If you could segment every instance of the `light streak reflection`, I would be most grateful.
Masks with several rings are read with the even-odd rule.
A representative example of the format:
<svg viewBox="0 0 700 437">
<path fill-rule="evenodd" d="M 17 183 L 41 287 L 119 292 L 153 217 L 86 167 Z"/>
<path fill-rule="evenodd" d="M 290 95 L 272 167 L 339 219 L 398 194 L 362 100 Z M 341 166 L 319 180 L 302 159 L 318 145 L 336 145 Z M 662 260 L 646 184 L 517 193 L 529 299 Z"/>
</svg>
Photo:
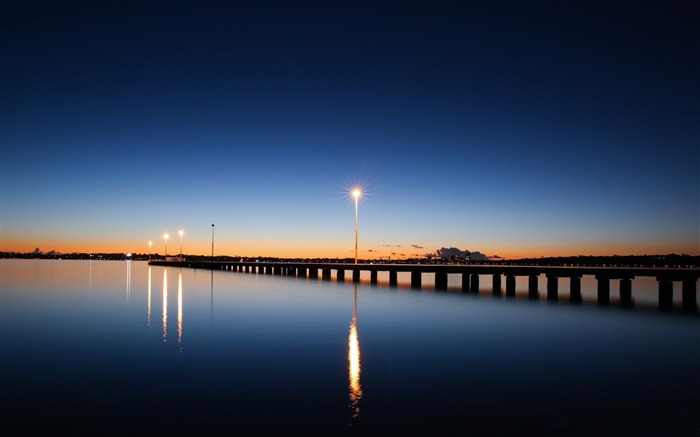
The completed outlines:
<svg viewBox="0 0 700 437">
<path fill-rule="evenodd" d="M 182 271 L 180 268 L 178 279 L 178 332 L 178 351 L 182 352 L 183 348 L 182 347 L 183 322 L 183 298 L 182 275 Z"/>
<path fill-rule="evenodd" d="M 163 334 L 163 341 L 167 343 L 167 302 L 168 298 L 167 281 L 167 269 L 164 269 L 163 284 L 163 295 L 162 312 Z"/>
<path fill-rule="evenodd" d="M 148 278 L 147 301 L 147 325 L 150 332 L 151 326 L 151 311 L 152 289 L 152 268 L 149 264 L 148 271 Z"/>
<path fill-rule="evenodd" d="M 350 407 L 352 410 L 352 420 L 356 419 L 360 414 L 359 402 L 363 395 L 360 380 L 361 367 L 360 356 L 360 349 L 357 325 L 357 284 L 355 284 L 354 297 L 354 308 L 352 321 L 350 325 L 348 340 L 348 364 L 349 386 L 349 393 Z"/>
<path fill-rule="evenodd" d="M 132 264 L 130 259 L 126 259 L 126 264 L 126 300 L 128 305 L 130 303 L 131 285 L 131 268 Z"/>
</svg>

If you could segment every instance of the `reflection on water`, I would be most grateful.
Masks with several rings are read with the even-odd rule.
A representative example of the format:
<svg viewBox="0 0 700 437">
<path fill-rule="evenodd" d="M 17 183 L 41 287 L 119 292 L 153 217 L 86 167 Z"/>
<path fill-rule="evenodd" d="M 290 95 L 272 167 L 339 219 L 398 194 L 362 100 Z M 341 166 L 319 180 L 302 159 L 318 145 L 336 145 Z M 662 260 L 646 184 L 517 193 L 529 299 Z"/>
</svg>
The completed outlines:
<svg viewBox="0 0 700 437">
<path fill-rule="evenodd" d="M 352 419 L 358 418 L 360 411 L 359 402 L 363 395 L 360 380 L 361 367 L 360 358 L 360 350 L 357 326 L 357 284 L 355 284 L 354 291 L 354 310 L 348 338 L 348 363 L 349 391 L 350 407 L 353 411 Z"/>
<path fill-rule="evenodd" d="M 168 298 L 167 275 L 167 269 L 163 269 L 163 292 L 162 313 L 163 335 L 163 341 L 167 343 L 167 312 Z"/>
<path fill-rule="evenodd" d="M 148 274 L 147 297 L 147 326 L 150 332 L 151 326 L 151 311 L 152 289 L 152 268 L 149 264 L 148 269 Z"/>
<path fill-rule="evenodd" d="M 177 296 L 177 348 L 179 352 L 183 352 L 183 335 L 184 303 L 183 278 L 182 269 L 179 269 L 178 275 Z M 162 316 L 162 336 L 163 342 L 167 343 L 168 335 L 168 279 L 167 275 L 168 269 L 164 269 L 163 274 Z M 147 310 L 147 324 L 149 331 L 151 327 L 152 283 L 152 267 L 148 266 L 148 273 L 147 296 L 146 302 Z"/>
<path fill-rule="evenodd" d="M 182 344 L 183 322 L 183 298 L 182 275 L 182 270 L 180 268 L 178 278 L 178 350 L 182 353 Z"/>
<path fill-rule="evenodd" d="M 214 310 L 214 304 L 213 283 L 213 278 L 214 272 L 215 271 L 211 270 L 210 291 L 210 322 L 211 328 L 213 331 Z"/>
<path fill-rule="evenodd" d="M 487 280 L 479 295 L 469 293 L 405 292 L 387 287 L 284 278 L 187 269 L 177 271 L 177 298 L 168 296 L 168 280 L 177 270 L 132 261 L 128 305 L 124 305 L 124 263 L 110 261 L 0 260 L 2 349 L 0 379 L 3 435 L 47 435 L 62 432 L 131 435 L 137 430 L 154 434 L 215 435 L 224 427 L 237 435 L 550 435 L 696 435 L 700 421 L 700 383 L 698 379 L 700 316 L 649 311 L 621 311 L 612 307 L 572 305 L 527 299 L 527 281 L 523 285 L 525 300 L 491 298 Z M 177 337 L 167 340 L 168 298 L 174 299 Z M 155 288 L 162 269 L 162 333 L 152 319 L 159 306 Z M 188 287 L 187 355 L 184 351 L 184 286 Z M 359 345 L 359 298 L 363 299 L 363 344 Z M 351 322 L 347 324 L 350 292 L 354 300 Z M 656 297 L 658 285 L 651 280 L 649 294 Z M 145 307 L 149 331 L 142 325 Z M 214 275 L 217 282 L 216 303 L 213 292 Z M 595 297 L 595 281 L 588 291 Z M 634 292 L 644 293 L 641 282 Z"/>
<path fill-rule="evenodd" d="M 131 303 L 130 302 L 131 294 L 131 271 L 132 261 L 130 260 L 126 260 L 126 296 L 127 304 Z"/>
</svg>

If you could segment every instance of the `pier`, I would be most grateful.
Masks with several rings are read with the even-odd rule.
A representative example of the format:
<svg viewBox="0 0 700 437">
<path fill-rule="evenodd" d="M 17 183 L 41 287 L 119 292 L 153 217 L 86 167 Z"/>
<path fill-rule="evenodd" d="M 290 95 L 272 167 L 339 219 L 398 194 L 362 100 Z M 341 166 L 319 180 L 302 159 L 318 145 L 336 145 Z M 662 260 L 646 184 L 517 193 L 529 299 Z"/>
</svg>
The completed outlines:
<svg viewBox="0 0 700 437">
<path fill-rule="evenodd" d="M 615 267 L 533 266 L 433 264 L 371 264 L 284 262 L 154 260 L 148 262 L 153 265 L 289 276 L 305 278 L 330 280 L 333 270 L 338 281 L 345 281 L 346 273 L 352 276 L 353 282 L 360 282 L 361 271 L 369 272 L 371 284 L 377 284 L 378 272 L 388 272 L 390 286 L 398 285 L 398 272 L 410 272 L 411 287 L 421 289 L 423 273 L 434 274 L 435 290 L 447 290 L 448 275 L 461 275 L 462 292 L 478 293 L 480 276 L 492 276 L 493 295 L 501 295 L 503 278 L 505 278 L 505 296 L 515 296 L 516 277 L 528 277 L 528 295 L 532 298 L 538 298 L 538 278 L 543 274 L 546 278 L 546 299 L 557 300 L 559 292 L 559 279 L 565 278 L 569 279 L 570 300 L 581 301 L 581 277 L 592 276 L 597 280 L 597 303 L 604 305 L 610 302 L 610 285 L 612 280 L 619 280 L 620 300 L 622 305 L 632 305 L 632 279 L 639 277 L 653 277 L 658 281 L 659 309 L 670 309 L 673 304 L 673 282 L 681 282 L 682 306 L 684 310 L 697 311 L 697 281 L 700 276 L 700 269 L 686 268 Z"/>
</svg>

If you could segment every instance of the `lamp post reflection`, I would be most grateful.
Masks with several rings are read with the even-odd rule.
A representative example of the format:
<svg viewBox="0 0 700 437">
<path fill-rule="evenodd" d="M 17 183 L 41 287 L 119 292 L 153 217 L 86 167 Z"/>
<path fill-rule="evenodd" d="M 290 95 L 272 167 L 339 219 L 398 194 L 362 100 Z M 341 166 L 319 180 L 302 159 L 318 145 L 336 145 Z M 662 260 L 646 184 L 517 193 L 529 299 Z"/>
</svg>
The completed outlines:
<svg viewBox="0 0 700 437">
<path fill-rule="evenodd" d="M 127 305 L 130 304 L 131 284 L 131 260 L 130 258 L 131 254 L 127 254 L 126 267 L 126 301 Z"/>
<path fill-rule="evenodd" d="M 178 351 L 182 352 L 182 345 L 183 323 L 183 298 L 182 275 L 182 269 L 179 270 L 178 285 Z"/>
<path fill-rule="evenodd" d="M 148 271 L 148 278 L 147 301 L 147 326 L 150 332 L 151 326 L 151 308 L 152 286 L 152 268 L 149 264 Z"/>
<path fill-rule="evenodd" d="M 352 321 L 350 325 L 348 340 L 348 361 L 349 393 L 350 407 L 352 410 L 352 419 L 356 419 L 360 414 L 359 402 L 363 395 L 360 380 L 361 367 L 360 358 L 360 350 L 357 326 L 357 284 L 355 284 L 354 295 L 354 308 Z"/>
<path fill-rule="evenodd" d="M 167 269 L 164 269 L 163 282 L 163 295 L 162 312 L 163 334 L 163 342 L 167 342 L 167 302 L 168 298 L 167 281 Z"/>
</svg>

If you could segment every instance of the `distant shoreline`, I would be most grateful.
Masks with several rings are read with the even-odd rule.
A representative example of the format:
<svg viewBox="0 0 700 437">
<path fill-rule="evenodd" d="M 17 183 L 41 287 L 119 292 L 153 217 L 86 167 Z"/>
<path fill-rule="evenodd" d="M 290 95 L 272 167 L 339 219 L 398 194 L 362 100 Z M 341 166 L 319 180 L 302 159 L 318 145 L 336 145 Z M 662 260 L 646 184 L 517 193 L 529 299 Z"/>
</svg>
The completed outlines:
<svg viewBox="0 0 700 437">
<path fill-rule="evenodd" d="M 667 267 L 700 267 L 700 256 L 671 254 L 663 255 L 646 255 L 576 256 L 511 259 L 504 259 L 464 262 L 458 262 L 447 259 L 433 258 L 419 258 L 387 261 L 381 260 L 359 260 L 362 262 L 380 264 L 459 264 L 484 265 L 483 264 L 502 265 L 574 266 Z M 150 254 L 136 253 L 132 254 L 120 253 L 75 253 L 63 254 L 59 253 L 13 252 L 0 252 L 0 259 L 49 259 L 72 260 L 114 260 L 119 261 L 128 260 L 145 261 L 162 258 L 162 255 L 156 253 Z M 228 256 L 222 255 L 213 257 L 218 261 L 250 261 L 283 262 L 351 263 L 355 260 L 348 258 L 293 258 Z M 209 256 L 183 254 L 184 258 L 193 261 L 213 259 Z"/>
</svg>

